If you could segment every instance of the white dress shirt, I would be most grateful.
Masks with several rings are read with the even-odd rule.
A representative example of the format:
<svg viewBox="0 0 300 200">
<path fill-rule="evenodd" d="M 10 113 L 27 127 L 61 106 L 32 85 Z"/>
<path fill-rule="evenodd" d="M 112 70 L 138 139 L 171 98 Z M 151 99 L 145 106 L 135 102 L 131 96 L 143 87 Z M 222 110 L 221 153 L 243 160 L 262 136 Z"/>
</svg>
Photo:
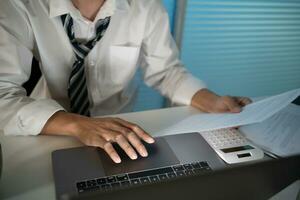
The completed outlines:
<svg viewBox="0 0 300 200">
<path fill-rule="evenodd" d="M 143 74 L 143 78 L 146 84 L 158 90 L 161 94 L 177 104 L 189 105 L 192 97 L 197 91 L 205 86 L 201 81 L 195 78 L 184 69 L 178 57 L 178 52 L 175 44 L 170 34 L 168 16 L 159 0 L 107 0 L 99 12 L 94 22 L 85 19 L 69 0 L 0 0 L 0 107 L 1 111 L 0 122 L 1 127 L 7 135 L 35 135 L 39 134 L 47 121 L 54 113 L 60 110 L 69 110 L 69 99 L 67 93 L 69 77 L 75 58 L 70 42 L 63 28 L 60 16 L 69 12 L 74 20 L 75 37 L 80 40 L 88 40 L 94 36 L 96 20 L 111 16 L 111 23 L 105 35 L 89 54 L 85 61 L 85 66 L 89 99 L 91 104 L 90 111 L 92 116 L 118 113 L 130 111 L 136 95 L 137 87 L 134 77 L 138 68 L 141 67 Z M 31 72 L 31 65 L 32 55 L 40 61 L 43 77 L 33 93 L 34 97 L 27 97 L 22 84 L 28 80 Z"/>
</svg>

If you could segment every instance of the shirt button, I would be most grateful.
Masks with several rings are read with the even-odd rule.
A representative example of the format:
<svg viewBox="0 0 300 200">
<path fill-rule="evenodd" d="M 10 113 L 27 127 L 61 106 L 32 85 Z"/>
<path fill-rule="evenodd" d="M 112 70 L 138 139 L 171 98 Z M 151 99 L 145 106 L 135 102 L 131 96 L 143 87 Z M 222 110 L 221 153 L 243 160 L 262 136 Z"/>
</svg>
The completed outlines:
<svg viewBox="0 0 300 200">
<path fill-rule="evenodd" d="M 92 26 L 90 26 L 89 30 L 90 32 L 94 32 L 94 27 Z"/>
<path fill-rule="evenodd" d="M 90 66 L 95 66 L 95 62 L 94 61 L 90 61 Z"/>
</svg>

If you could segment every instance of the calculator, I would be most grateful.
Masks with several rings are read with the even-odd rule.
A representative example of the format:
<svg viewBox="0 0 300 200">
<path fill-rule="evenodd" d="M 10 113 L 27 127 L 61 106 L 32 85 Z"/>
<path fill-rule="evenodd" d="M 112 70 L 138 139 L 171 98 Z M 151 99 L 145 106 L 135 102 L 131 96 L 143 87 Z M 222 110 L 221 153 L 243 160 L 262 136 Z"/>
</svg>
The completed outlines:
<svg viewBox="0 0 300 200">
<path fill-rule="evenodd" d="M 214 150 L 226 163 L 231 164 L 244 162 L 258 160 L 264 158 L 264 152 L 260 149 L 249 142 L 237 129 L 232 128 L 230 129 L 221 129 L 209 131 L 199 132 L 203 137 Z"/>
</svg>

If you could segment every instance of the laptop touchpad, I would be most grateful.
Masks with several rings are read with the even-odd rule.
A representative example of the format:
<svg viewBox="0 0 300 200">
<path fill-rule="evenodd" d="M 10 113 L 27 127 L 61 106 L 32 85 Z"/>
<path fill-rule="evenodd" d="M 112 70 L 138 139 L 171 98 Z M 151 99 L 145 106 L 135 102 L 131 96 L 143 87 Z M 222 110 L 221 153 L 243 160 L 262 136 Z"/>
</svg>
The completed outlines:
<svg viewBox="0 0 300 200">
<path fill-rule="evenodd" d="M 115 164 L 104 151 L 99 151 L 100 158 L 102 162 L 103 167 L 107 176 L 118 174 L 128 173 L 138 171 L 157 168 L 173 165 L 179 164 L 179 161 L 174 153 L 164 138 L 156 138 L 155 144 L 148 144 L 144 143 L 149 155 L 145 158 L 139 156 L 137 160 L 131 160 L 126 154 L 118 145 L 113 145 L 123 161 L 119 164 Z"/>
</svg>

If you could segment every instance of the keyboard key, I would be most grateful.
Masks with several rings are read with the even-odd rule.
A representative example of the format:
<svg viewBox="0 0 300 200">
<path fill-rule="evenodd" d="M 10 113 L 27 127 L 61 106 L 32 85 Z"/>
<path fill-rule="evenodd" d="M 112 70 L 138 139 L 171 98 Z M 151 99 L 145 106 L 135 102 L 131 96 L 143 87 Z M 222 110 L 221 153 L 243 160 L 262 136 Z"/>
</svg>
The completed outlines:
<svg viewBox="0 0 300 200">
<path fill-rule="evenodd" d="M 149 170 L 141 172 L 133 173 L 128 174 L 129 178 L 132 179 L 140 178 L 150 176 L 161 174 L 169 173 L 173 172 L 173 169 L 171 167 L 168 167 L 164 168 L 157 169 L 151 170 Z"/>
<path fill-rule="evenodd" d="M 176 175 L 179 177 L 185 176 L 185 175 L 184 171 L 178 171 L 180 172 L 176 172 Z"/>
<path fill-rule="evenodd" d="M 108 183 L 112 183 L 116 182 L 116 177 L 112 176 L 111 177 L 107 177 L 107 181 Z"/>
<path fill-rule="evenodd" d="M 97 179 L 98 186 L 99 185 L 106 184 L 106 179 L 104 178 L 101 178 Z"/>
<path fill-rule="evenodd" d="M 192 165 L 194 169 L 198 169 L 201 168 L 200 164 L 195 162 L 195 163 L 190 164 Z"/>
<path fill-rule="evenodd" d="M 200 169 L 195 169 L 192 171 L 196 174 L 202 174 L 208 172 L 208 170 L 204 168 Z"/>
<path fill-rule="evenodd" d="M 96 191 L 100 189 L 100 187 L 98 186 L 95 186 L 91 187 L 85 188 L 78 190 L 79 193 L 88 192 Z"/>
<path fill-rule="evenodd" d="M 86 184 L 86 182 L 79 182 L 76 184 L 78 189 L 81 189 L 87 187 Z"/>
<path fill-rule="evenodd" d="M 158 176 L 150 176 L 149 178 L 152 183 L 154 182 L 158 182 L 159 181 Z"/>
<path fill-rule="evenodd" d="M 187 175 L 193 175 L 194 174 L 193 170 L 186 170 L 185 173 Z"/>
<path fill-rule="evenodd" d="M 110 190 L 111 189 L 111 185 L 109 184 L 103 184 L 105 185 L 101 185 L 101 189 L 106 190 Z"/>
<path fill-rule="evenodd" d="M 181 165 L 176 165 L 178 166 L 174 166 L 173 168 L 175 172 L 182 171 L 184 170 L 184 167 Z"/>
<path fill-rule="evenodd" d="M 185 164 L 183 165 L 186 170 L 190 170 L 193 169 L 192 165 L 190 164 Z"/>
<path fill-rule="evenodd" d="M 79 190 L 78 188 L 78 193 L 83 193 L 85 191 L 84 188 L 80 188 Z"/>
<path fill-rule="evenodd" d="M 169 173 L 167 174 L 169 178 L 176 178 L 176 174 L 172 172 L 173 173 Z"/>
<path fill-rule="evenodd" d="M 118 182 L 114 183 L 111 184 L 112 188 L 116 189 L 114 188 L 118 188 L 122 185 Z"/>
<path fill-rule="evenodd" d="M 140 180 L 138 179 L 134 179 L 132 180 L 131 181 L 131 185 L 139 185 L 140 184 Z"/>
<path fill-rule="evenodd" d="M 140 180 L 142 184 L 146 184 L 150 183 L 150 181 L 148 177 L 143 177 L 145 178 L 141 178 Z"/>
<path fill-rule="evenodd" d="M 206 162 L 199 162 L 200 165 L 205 168 L 210 166 L 208 164 L 207 162 Z"/>
<path fill-rule="evenodd" d="M 160 176 L 159 174 L 159 179 L 163 181 L 163 180 L 167 180 L 168 178 L 166 174 L 161 174 Z"/>
<path fill-rule="evenodd" d="M 92 187 L 97 186 L 96 180 L 89 180 L 85 183 L 87 183 L 87 187 Z"/>
<path fill-rule="evenodd" d="M 121 187 L 122 186 L 126 187 L 130 185 L 130 182 L 128 181 L 122 181 L 121 183 Z"/>
<path fill-rule="evenodd" d="M 118 181 L 128 181 L 129 179 L 127 175 L 125 174 L 121 175 L 117 175 L 116 177 Z"/>
</svg>

